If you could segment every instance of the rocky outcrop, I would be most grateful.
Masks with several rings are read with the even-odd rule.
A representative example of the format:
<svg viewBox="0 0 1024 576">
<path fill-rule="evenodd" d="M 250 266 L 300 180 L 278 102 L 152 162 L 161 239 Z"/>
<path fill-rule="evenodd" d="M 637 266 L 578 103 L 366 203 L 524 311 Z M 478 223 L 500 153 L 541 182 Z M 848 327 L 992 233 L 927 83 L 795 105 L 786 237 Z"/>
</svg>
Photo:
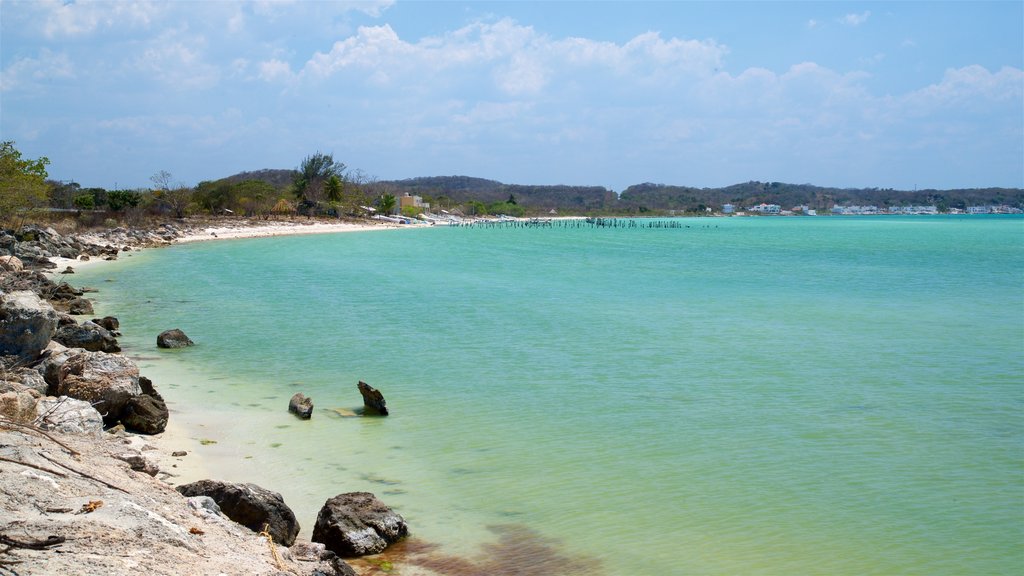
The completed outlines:
<svg viewBox="0 0 1024 576">
<path fill-rule="evenodd" d="M 104 417 L 106 424 L 116 424 L 129 400 L 142 393 L 139 381 L 139 372 L 137 366 L 129 359 L 123 356 L 101 352 L 79 351 L 69 356 L 60 368 L 57 393 L 90 402 Z"/>
<path fill-rule="evenodd" d="M 286 505 L 280 494 L 265 489 L 254 484 L 240 484 L 211 480 L 202 480 L 177 487 L 177 491 L 186 496 L 208 496 L 214 500 L 226 516 L 255 532 L 262 532 L 266 526 L 275 543 L 287 546 L 293 545 L 300 528 L 292 510 Z"/>
<path fill-rule="evenodd" d="M 121 348 L 113 334 L 105 328 L 91 321 L 87 321 L 82 324 L 66 324 L 59 327 L 52 338 L 58 342 L 70 348 L 80 348 L 91 351 L 111 352 L 120 352 Z"/>
<path fill-rule="evenodd" d="M 18 291 L 6 294 L 0 294 L 0 355 L 14 355 L 26 361 L 35 360 L 50 341 L 56 330 L 57 324 L 57 314 L 53 307 L 31 291 Z"/>
<path fill-rule="evenodd" d="M 311 540 L 325 544 L 328 549 L 343 557 L 354 557 L 380 553 L 388 546 L 396 542 L 408 534 L 408 528 L 403 518 L 369 492 L 354 492 L 340 494 L 326 501 L 318 515 Z"/>
<path fill-rule="evenodd" d="M 362 381 L 358 381 L 358 388 L 363 398 L 366 414 L 388 416 L 388 410 L 386 406 L 386 402 L 381 393 L 376 389 Z"/>
<path fill-rule="evenodd" d="M 304 419 L 309 419 L 311 416 L 313 408 L 313 404 L 312 399 L 307 397 L 301 393 L 297 393 L 290 399 L 288 409 L 289 411 Z"/>
<path fill-rule="evenodd" d="M 171 329 L 160 333 L 157 338 L 157 346 L 160 348 L 171 349 L 187 347 L 195 344 L 184 332 L 179 329 Z"/>
<path fill-rule="evenodd" d="M 120 417 L 121 423 L 130 430 L 146 434 L 158 434 L 166 429 L 169 416 L 169 412 L 163 399 L 158 396 L 154 396 L 147 394 L 142 394 L 128 399 Z"/>
<path fill-rule="evenodd" d="M 0 417 L 19 423 L 31 423 L 35 418 L 39 393 L 26 389 L 21 390 L 14 390 L 0 393 Z"/>
<path fill-rule="evenodd" d="M 42 429 L 68 434 L 80 434 L 98 436 L 103 432 L 103 420 L 98 411 L 88 402 L 63 396 L 58 398 L 53 396 L 40 399 L 37 404 L 37 413 L 36 420 Z"/>
</svg>

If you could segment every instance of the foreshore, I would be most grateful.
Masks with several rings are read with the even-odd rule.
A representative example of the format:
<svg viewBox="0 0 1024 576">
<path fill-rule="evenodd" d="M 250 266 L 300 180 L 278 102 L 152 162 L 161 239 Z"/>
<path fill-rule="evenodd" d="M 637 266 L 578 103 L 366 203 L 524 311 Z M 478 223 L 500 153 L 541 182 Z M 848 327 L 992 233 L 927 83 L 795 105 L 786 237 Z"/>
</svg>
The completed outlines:
<svg viewBox="0 0 1024 576">
<path fill-rule="evenodd" d="M 0 453 L 0 509 L 6 510 L 0 528 L 7 550 L 0 546 L 0 573 L 25 574 L 228 574 L 322 574 L 375 573 L 379 563 L 354 560 L 351 567 L 331 561 L 330 554 L 310 553 L 306 544 L 291 549 L 272 545 L 270 540 L 224 518 L 193 507 L 166 482 L 204 477 L 205 463 L 194 450 L 183 455 L 184 442 L 199 433 L 171 417 L 160 434 L 142 435 L 118 429 L 113 433 L 64 434 L 39 428 L 44 417 L 18 421 L 7 411 L 0 413 L 0 430 L 5 438 Z M 168 228 L 169 232 L 154 240 L 154 232 L 118 229 L 73 240 L 89 243 L 91 255 L 46 255 L 47 250 L 25 251 L 26 261 L 43 255 L 58 267 L 48 271 L 52 277 L 73 268 L 101 266 L 123 252 L 184 243 L 303 234 L 325 234 L 394 229 L 396 224 L 225 220 Z M 21 259 L 0 256 L 4 278 L 0 295 L 27 284 L 43 286 L 33 270 L 22 271 Z M 28 391 L 13 383 L 16 364 L 5 364 L 0 374 L 5 395 L 23 401 Z M 53 230 L 37 228 L 33 237 L 50 236 Z M 310 519 L 304 519 L 307 529 L 298 543 L 309 540 Z M 431 574 L 412 567 L 404 574 Z M 34 290 L 45 295 L 49 288 Z M 30 396 L 41 397 L 38 389 Z"/>
</svg>

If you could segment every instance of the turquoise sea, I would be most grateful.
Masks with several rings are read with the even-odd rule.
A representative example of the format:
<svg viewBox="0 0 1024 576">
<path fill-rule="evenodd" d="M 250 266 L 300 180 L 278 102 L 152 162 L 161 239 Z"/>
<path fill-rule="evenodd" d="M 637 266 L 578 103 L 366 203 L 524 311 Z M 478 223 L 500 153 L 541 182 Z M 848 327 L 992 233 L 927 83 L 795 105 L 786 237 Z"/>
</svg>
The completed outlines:
<svg viewBox="0 0 1024 576">
<path fill-rule="evenodd" d="M 518 229 L 433 228 L 211 242 L 146 251 L 72 276 L 75 283 L 99 288 L 97 312 L 120 317 L 125 347 L 172 405 L 172 420 L 189 429 L 188 451 L 206 460 L 215 478 L 255 482 L 283 494 L 309 537 L 318 507 L 338 492 L 369 490 L 403 514 L 420 544 L 403 561 L 449 574 L 660 576 L 717 574 L 808 575 L 924 574 L 931 575 L 1020 574 L 1024 566 L 1024 219 L 1017 217 L 917 217 L 728 218 L 683 220 L 683 229 L 564 228 Z M 392 414 L 386 418 L 344 418 L 331 409 L 360 407 L 359 379 L 383 391 Z M 157 351 L 155 334 L 174 326 L 183 329 L 198 345 L 181 351 Z M 317 408 L 311 421 L 300 421 L 285 411 L 295 391 L 312 397 Z"/>
</svg>

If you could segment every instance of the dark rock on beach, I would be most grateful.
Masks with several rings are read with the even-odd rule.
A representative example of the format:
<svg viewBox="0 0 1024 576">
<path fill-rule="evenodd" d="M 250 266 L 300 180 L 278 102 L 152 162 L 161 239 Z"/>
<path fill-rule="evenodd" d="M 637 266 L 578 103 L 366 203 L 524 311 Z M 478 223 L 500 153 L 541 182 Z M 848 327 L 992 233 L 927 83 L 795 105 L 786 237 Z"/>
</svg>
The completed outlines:
<svg viewBox="0 0 1024 576">
<path fill-rule="evenodd" d="M 157 434 L 164 431 L 167 425 L 169 413 L 165 403 L 161 398 L 146 394 L 142 394 L 128 400 L 123 410 L 120 418 L 122 423 L 130 430 L 146 434 Z"/>
<path fill-rule="evenodd" d="M 309 419 L 311 416 L 313 408 L 313 404 L 312 399 L 307 397 L 301 393 L 296 393 L 290 400 L 288 408 L 289 411 L 304 419 Z"/>
<path fill-rule="evenodd" d="M 362 381 L 358 381 L 358 388 L 363 398 L 365 408 L 367 414 L 374 414 L 384 416 L 388 416 L 388 410 L 386 406 L 386 402 L 381 393 L 376 389 Z"/>
<path fill-rule="evenodd" d="M 68 312 L 73 315 L 86 315 L 93 314 L 94 310 L 91 301 L 81 297 L 76 297 L 67 303 Z"/>
<path fill-rule="evenodd" d="M 328 549 L 343 557 L 355 557 L 379 553 L 408 534 L 408 528 L 403 517 L 368 492 L 353 492 L 340 494 L 326 501 L 318 515 L 311 540 L 325 544 Z"/>
<path fill-rule="evenodd" d="M 113 333 L 119 331 L 119 321 L 116 317 L 110 316 L 106 316 L 102 318 L 95 318 L 91 321 L 96 324 Z"/>
<path fill-rule="evenodd" d="M 263 531 L 265 525 L 269 525 L 267 531 L 276 543 L 289 547 L 294 543 L 300 527 L 293 512 L 285 503 L 281 495 L 250 483 L 231 483 L 213 480 L 201 480 L 177 487 L 177 491 L 186 496 L 208 496 L 212 498 L 227 517 L 257 533 Z"/>
<path fill-rule="evenodd" d="M 157 338 L 157 347 L 167 349 L 182 348 L 194 345 L 194 343 L 184 332 L 179 329 L 171 329 L 160 333 Z"/>
<path fill-rule="evenodd" d="M 120 352 L 121 349 L 115 337 L 106 329 L 101 326 L 90 321 L 86 321 L 82 324 L 65 324 L 58 329 L 53 337 L 56 341 L 70 348 L 82 348 L 90 351 L 113 352 Z"/>
</svg>

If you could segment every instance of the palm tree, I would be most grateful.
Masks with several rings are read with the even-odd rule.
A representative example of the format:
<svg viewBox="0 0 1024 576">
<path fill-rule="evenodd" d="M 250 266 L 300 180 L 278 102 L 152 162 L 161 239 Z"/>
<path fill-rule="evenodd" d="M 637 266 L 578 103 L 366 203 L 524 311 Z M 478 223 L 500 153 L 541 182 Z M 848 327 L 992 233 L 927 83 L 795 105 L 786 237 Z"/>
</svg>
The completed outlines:
<svg viewBox="0 0 1024 576">
<path fill-rule="evenodd" d="M 390 214 L 394 211 L 397 201 L 395 196 L 387 192 L 378 198 L 377 205 L 381 213 L 386 214 Z"/>
</svg>

